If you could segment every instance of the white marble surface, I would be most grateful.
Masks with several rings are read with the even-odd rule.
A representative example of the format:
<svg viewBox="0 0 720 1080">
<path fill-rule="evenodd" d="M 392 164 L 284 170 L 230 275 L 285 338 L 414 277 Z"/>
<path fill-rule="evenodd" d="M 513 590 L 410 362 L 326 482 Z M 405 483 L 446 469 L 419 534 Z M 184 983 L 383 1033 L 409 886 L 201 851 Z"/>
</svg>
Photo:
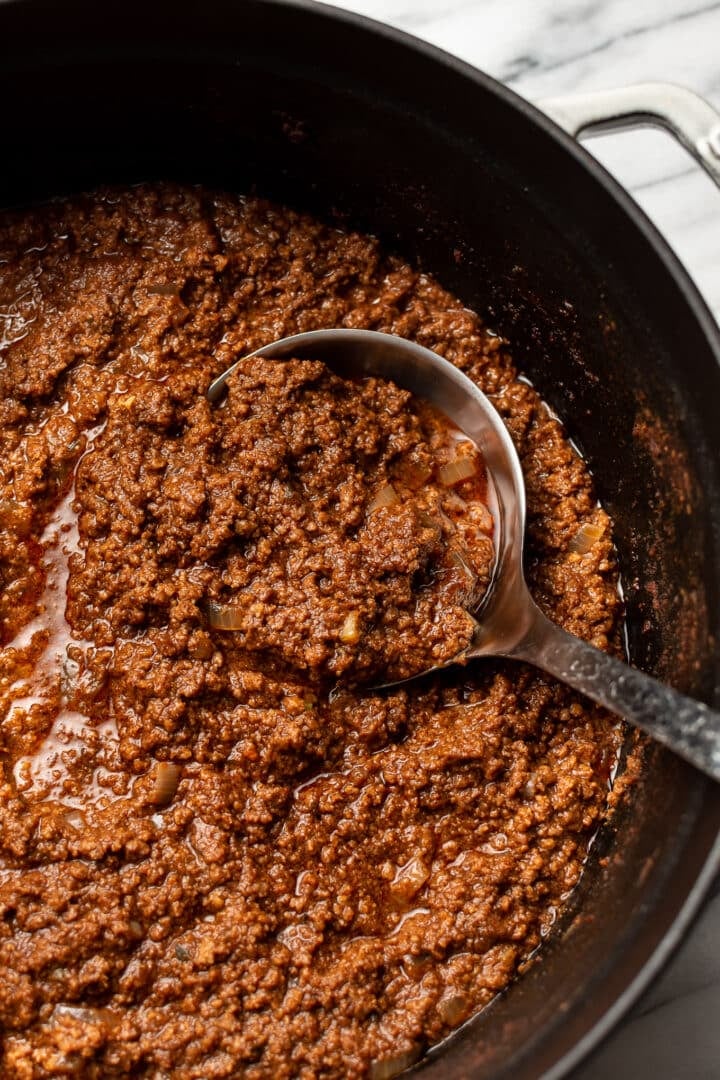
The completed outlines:
<svg viewBox="0 0 720 1080">
<path fill-rule="evenodd" d="M 684 84 L 702 94 L 720 110 L 720 2 L 711 0 L 341 0 L 337 5 L 385 21 L 434 43 L 488 72 L 531 100 L 573 91 L 601 89 L 632 82 L 661 79 Z M 720 1080 L 720 881 L 713 898 L 671 965 L 596 1055 L 576 1072 L 574 1080 Z M 697 283 L 716 317 L 720 320 L 720 191 L 669 137 L 653 130 L 594 138 L 587 145 L 635 197 L 669 241 Z"/>
<path fill-rule="evenodd" d="M 533 101 L 568 92 L 602 89 L 627 83 L 660 79 L 684 84 L 702 94 L 720 110 L 720 3 L 709 0 L 340 0 L 336 5 L 382 20 L 423 38 L 472 63 Z M 586 145 L 631 192 L 661 230 L 693 276 L 714 313 L 720 320 L 720 194 L 706 174 L 663 132 L 644 130 L 593 138 Z"/>
</svg>

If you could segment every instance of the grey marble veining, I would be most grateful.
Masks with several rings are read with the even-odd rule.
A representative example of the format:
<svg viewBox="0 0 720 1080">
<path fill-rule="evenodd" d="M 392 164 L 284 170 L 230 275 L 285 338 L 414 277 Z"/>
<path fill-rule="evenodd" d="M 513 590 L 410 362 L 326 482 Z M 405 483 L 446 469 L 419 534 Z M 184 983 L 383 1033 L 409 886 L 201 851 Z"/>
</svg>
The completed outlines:
<svg viewBox="0 0 720 1080">
<path fill-rule="evenodd" d="M 534 101 L 547 96 L 659 79 L 688 85 L 720 109 L 720 0 L 338 0 L 337 5 L 394 25 L 438 45 L 510 85 L 518 93 Z M 720 881 L 712 899 L 671 964 L 600 1050 L 573 1075 L 576 1080 L 720 1080 Z M 694 278 L 715 316 L 720 320 L 720 190 L 668 136 L 656 131 L 639 131 L 593 139 L 586 145 L 631 193 L 662 232 Z"/>
<path fill-rule="evenodd" d="M 337 5 L 388 22 L 448 50 L 501 80 L 531 101 L 571 91 L 597 89 L 660 78 L 690 86 L 720 108 L 720 2 L 693 0 L 491 0 L 344 0 Z M 640 131 L 591 139 L 586 146 L 627 187 L 665 235 L 698 284 L 714 313 L 720 319 L 720 260 L 714 256 L 720 244 L 720 192 L 669 137 L 657 131 Z"/>
</svg>

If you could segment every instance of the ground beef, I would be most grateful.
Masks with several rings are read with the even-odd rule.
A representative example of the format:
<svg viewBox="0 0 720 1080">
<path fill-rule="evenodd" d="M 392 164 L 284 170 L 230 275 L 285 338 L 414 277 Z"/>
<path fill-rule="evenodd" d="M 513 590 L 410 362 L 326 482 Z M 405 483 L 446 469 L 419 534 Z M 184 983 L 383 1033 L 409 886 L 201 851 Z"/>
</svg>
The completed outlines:
<svg viewBox="0 0 720 1080">
<path fill-rule="evenodd" d="M 161 184 L 58 202 L 0 218 L 0 766 L 0 1066 L 7 1078 L 87 1077 L 221 1078 L 387 1077 L 411 1062 L 504 988 L 546 935 L 579 878 L 590 840 L 607 811 L 608 781 L 620 738 L 609 717 L 548 678 L 517 664 L 485 661 L 381 693 L 353 685 L 352 672 L 371 675 L 409 655 L 421 639 L 436 657 L 462 641 L 463 562 L 482 584 L 491 560 L 490 529 L 481 496 L 435 484 L 448 433 L 397 388 L 375 382 L 345 385 L 313 362 L 256 361 L 241 368 L 222 407 L 208 405 L 205 389 L 236 357 L 290 333 L 332 326 L 368 327 L 408 336 L 458 364 L 489 394 L 508 424 L 522 459 L 529 494 L 528 569 L 534 594 L 547 614 L 601 648 L 612 647 L 619 609 L 609 523 L 559 423 L 514 369 L 505 344 L 433 280 L 379 249 L 374 239 L 338 230 L 259 200 Z M 213 604 L 232 604 L 243 626 L 231 632 L 213 627 Z M 449 635 L 429 632 L 438 602 L 460 620 Z M 449 548 L 462 555 L 431 576 Z"/>
<path fill-rule="evenodd" d="M 308 678 L 336 675 L 355 682 L 383 682 L 412 675 L 453 659 L 470 644 L 476 624 L 469 613 L 487 591 L 494 561 L 492 516 L 483 498 L 486 488 L 484 467 L 476 447 L 445 419 L 395 385 L 376 378 L 354 383 L 331 373 L 321 362 L 252 359 L 230 377 L 223 407 L 203 411 L 200 429 L 191 423 L 173 449 L 173 465 L 185 483 L 198 443 L 211 449 L 200 483 L 206 540 L 189 544 L 201 561 L 220 563 L 215 573 L 206 574 L 210 625 L 235 630 L 244 650 L 269 652 Z M 111 490 L 116 483 L 98 447 L 91 460 Z M 132 404 L 123 412 L 131 428 L 135 424 Z M 221 515 L 214 508 L 222 499 Z"/>
</svg>

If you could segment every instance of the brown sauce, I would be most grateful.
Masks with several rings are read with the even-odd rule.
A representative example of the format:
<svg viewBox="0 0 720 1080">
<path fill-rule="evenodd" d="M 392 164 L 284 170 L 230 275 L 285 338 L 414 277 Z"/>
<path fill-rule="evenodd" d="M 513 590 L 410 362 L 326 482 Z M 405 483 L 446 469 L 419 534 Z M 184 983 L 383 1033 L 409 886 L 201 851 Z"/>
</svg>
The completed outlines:
<svg viewBox="0 0 720 1080">
<path fill-rule="evenodd" d="M 342 324 L 403 334 L 445 355 L 475 379 L 500 410 L 520 451 L 528 492 L 528 570 L 534 594 L 547 614 L 601 648 L 612 648 L 620 616 L 609 521 L 595 500 L 589 476 L 554 416 L 516 373 L 505 344 L 438 284 L 357 234 L 344 233 L 261 201 L 162 184 L 62 201 L 0 217 L 0 927 L 0 1074 L 9 1077 L 362 1077 L 382 1080 L 405 1068 L 506 987 L 555 922 L 580 876 L 590 841 L 607 812 L 608 779 L 620 738 L 610 717 L 521 664 L 486 662 L 377 694 L 362 683 L 428 659 L 443 660 L 467 640 L 468 589 L 484 589 L 492 567 L 492 533 L 482 461 L 466 477 L 445 466 L 472 452 L 447 425 L 390 383 L 342 384 L 313 362 L 257 361 L 241 368 L 221 409 L 208 405 L 204 390 L 238 356 L 291 333 Z M 218 604 L 239 624 L 232 630 L 214 627 Z"/>
</svg>

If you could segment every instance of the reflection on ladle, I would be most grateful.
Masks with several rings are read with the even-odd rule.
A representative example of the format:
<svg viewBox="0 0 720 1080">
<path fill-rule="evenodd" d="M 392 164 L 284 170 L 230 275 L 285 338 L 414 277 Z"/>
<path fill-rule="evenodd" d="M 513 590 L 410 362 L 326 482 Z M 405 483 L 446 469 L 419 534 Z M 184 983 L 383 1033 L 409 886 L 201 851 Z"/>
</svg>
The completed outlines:
<svg viewBox="0 0 720 1080">
<path fill-rule="evenodd" d="M 493 581 L 476 613 L 478 625 L 472 645 L 451 662 L 466 662 L 474 657 L 500 656 L 518 659 L 535 665 L 639 727 L 716 780 L 720 781 L 720 714 L 683 695 L 563 630 L 544 616 L 530 595 L 523 573 L 523 540 L 525 525 L 525 488 L 520 462 L 508 432 L 494 407 L 469 378 L 442 357 L 408 340 L 388 334 L 363 330 L 333 329 L 303 333 L 265 345 L 250 356 L 322 360 L 338 374 L 353 377 L 374 376 L 389 379 L 434 404 L 481 448 L 494 495 L 496 566 Z M 226 380 L 246 356 L 213 381 L 207 395 L 211 403 L 221 398 Z"/>
</svg>

